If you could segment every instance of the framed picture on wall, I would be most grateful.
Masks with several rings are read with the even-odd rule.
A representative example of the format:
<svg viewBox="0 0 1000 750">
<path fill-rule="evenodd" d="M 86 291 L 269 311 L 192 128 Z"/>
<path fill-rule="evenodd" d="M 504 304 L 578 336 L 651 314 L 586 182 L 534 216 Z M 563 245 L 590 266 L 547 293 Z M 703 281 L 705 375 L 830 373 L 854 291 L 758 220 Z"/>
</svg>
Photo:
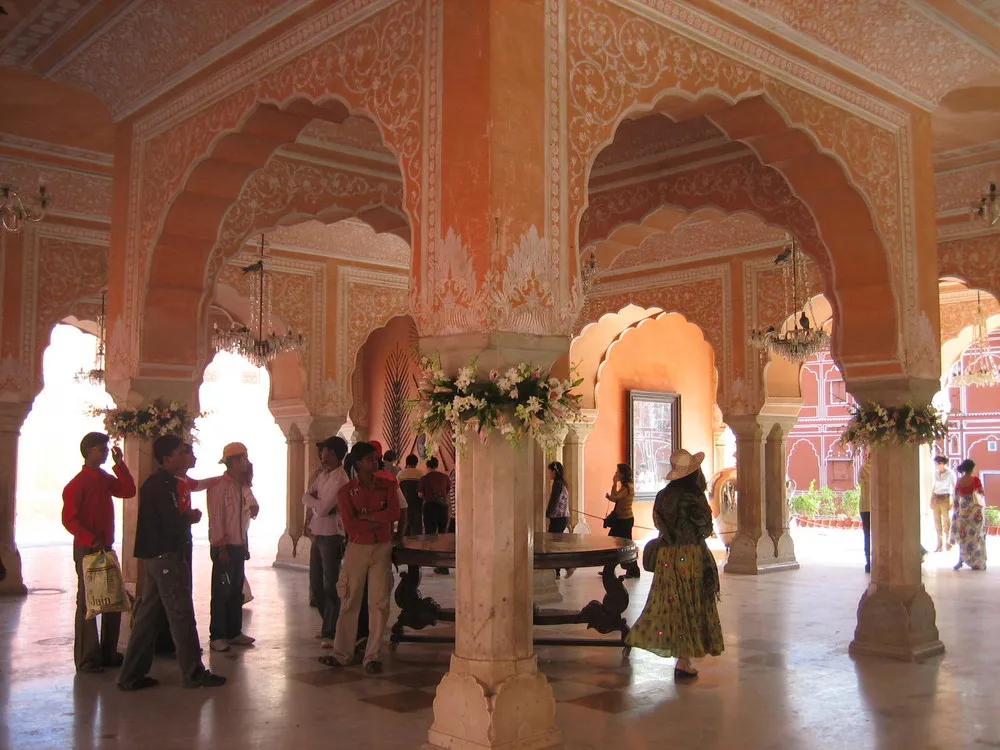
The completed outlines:
<svg viewBox="0 0 1000 750">
<path fill-rule="evenodd" d="M 636 500 L 652 500 L 658 491 L 666 485 L 665 475 L 670 471 L 670 454 L 681 446 L 680 417 L 680 395 L 675 393 L 629 390 L 627 412 L 629 463 L 633 470 Z"/>
</svg>

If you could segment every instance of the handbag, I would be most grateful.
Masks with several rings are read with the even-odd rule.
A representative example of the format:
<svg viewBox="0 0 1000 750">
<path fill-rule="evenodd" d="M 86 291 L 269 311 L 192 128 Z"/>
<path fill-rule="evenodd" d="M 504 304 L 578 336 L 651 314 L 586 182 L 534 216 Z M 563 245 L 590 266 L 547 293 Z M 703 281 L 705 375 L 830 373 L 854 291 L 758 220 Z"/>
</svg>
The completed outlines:
<svg viewBox="0 0 1000 750">
<path fill-rule="evenodd" d="M 642 559 L 642 568 L 648 572 L 654 572 L 656 567 L 658 555 L 663 542 L 662 536 L 647 542 L 643 550 Z"/>
</svg>

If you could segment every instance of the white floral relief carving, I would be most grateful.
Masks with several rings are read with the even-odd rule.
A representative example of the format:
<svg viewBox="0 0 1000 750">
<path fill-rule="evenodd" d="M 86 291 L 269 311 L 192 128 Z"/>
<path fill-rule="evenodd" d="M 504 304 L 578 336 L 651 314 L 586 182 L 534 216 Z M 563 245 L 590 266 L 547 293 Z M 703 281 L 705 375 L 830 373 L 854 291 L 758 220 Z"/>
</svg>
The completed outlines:
<svg viewBox="0 0 1000 750">
<path fill-rule="evenodd" d="M 355 16 L 373 0 L 354 0 L 336 5 L 310 21 L 300 32 L 282 37 L 264 46 L 247 60 L 228 67 L 168 105 L 136 123 L 132 167 L 132 191 L 130 197 L 125 308 L 134 365 L 138 360 L 139 338 L 138 316 L 154 246 L 174 197 L 180 193 L 192 166 L 208 156 L 222 133 L 235 132 L 261 102 L 286 102 L 296 98 L 320 101 L 339 95 L 354 113 L 371 118 L 378 125 L 388 148 L 400 159 L 406 205 L 414 237 L 419 237 L 422 193 L 418 189 L 423 152 L 420 110 L 424 102 L 421 73 L 425 42 L 425 9 L 423 0 L 402 0 L 369 16 Z M 302 53 L 274 68 L 274 57 L 298 50 Z"/>
<path fill-rule="evenodd" d="M 763 406 L 763 396 L 758 388 L 741 376 L 733 380 L 728 391 L 728 399 L 722 403 L 723 412 L 726 417 L 758 414 Z"/>
<path fill-rule="evenodd" d="M 941 242 L 938 246 L 938 277 L 951 276 L 963 279 L 972 288 L 986 291 L 1000 299 L 1000 265 L 997 260 L 1000 249 L 1000 233 L 990 234 Z"/>
<path fill-rule="evenodd" d="M 329 225 L 317 220 L 310 220 L 294 225 L 277 227 L 268 233 L 268 238 L 273 248 L 283 244 L 291 249 L 304 249 L 327 257 L 355 261 L 368 261 L 381 265 L 389 265 L 408 269 L 410 265 L 410 246 L 406 241 L 394 234 L 376 232 L 371 226 L 360 220 L 348 218 Z"/>
<path fill-rule="evenodd" d="M 906 363 L 906 370 L 909 376 L 932 379 L 940 378 L 941 367 L 940 358 L 940 338 L 935 335 L 933 327 L 926 313 L 922 311 L 910 341 L 906 343 L 901 359 Z"/>
<path fill-rule="evenodd" d="M 479 306 L 482 301 L 477 286 L 477 281 L 470 251 L 465 248 L 461 237 L 450 227 L 444 238 L 437 241 L 429 258 L 423 291 L 429 301 L 418 310 L 420 329 L 427 335 L 442 335 L 475 330 L 483 325 L 483 309 Z"/>
<path fill-rule="evenodd" d="M 112 23 L 106 25 L 93 37 L 54 76 L 56 80 L 89 91 L 106 103 L 116 117 L 132 102 L 159 88 L 177 74 L 255 23 L 282 9 L 282 5 L 302 6 L 301 0 L 241 0 L 238 4 L 221 0 L 205 0 L 189 5 L 182 5 L 170 0 L 147 0 L 132 4 Z M 170 32 L 149 34 L 150 28 Z"/>
<path fill-rule="evenodd" d="M 23 400 L 31 394 L 30 380 L 27 369 L 14 354 L 9 353 L 0 360 L 0 400 L 9 401 L 18 401 Z"/>
<path fill-rule="evenodd" d="M 244 185 L 236 202 L 228 209 L 219 228 L 218 237 L 206 264 L 206 287 L 210 287 L 223 262 L 239 249 L 248 235 L 274 225 L 289 214 L 313 215 L 338 209 L 353 213 L 383 205 L 395 208 L 402 212 L 402 190 L 400 184 L 356 173 L 341 171 L 282 158 L 272 158 L 265 167 L 253 174 Z"/>
</svg>

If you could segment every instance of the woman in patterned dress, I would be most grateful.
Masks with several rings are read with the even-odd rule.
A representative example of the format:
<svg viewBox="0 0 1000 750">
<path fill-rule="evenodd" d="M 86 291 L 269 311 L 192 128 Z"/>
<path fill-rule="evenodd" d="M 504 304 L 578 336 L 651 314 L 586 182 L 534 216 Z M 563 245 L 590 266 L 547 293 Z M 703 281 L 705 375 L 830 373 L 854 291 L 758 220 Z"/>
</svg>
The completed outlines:
<svg viewBox="0 0 1000 750">
<path fill-rule="evenodd" d="M 649 544 L 658 544 L 653 580 L 645 607 L 626 639 L 628 645 L 644 649 L 664 657 L 678 657 L 674 672 L 675 680 L 693 679 L 699 675 L 691 660 L 708 655 L 721 655 L 724 646 L 717 605 L 720 590 L 719 575 L 714 558 L 705 541 L 712 534 L 712 513 L 706 498 L 707 481 L 700 468 L 705 453 L 691 454 L 682 448 L 671 455 L 672 470 L 667 474 L 668 485 L 656 495 L 652 517 L 661 537 Z"/>
<path fill-rule="evenodd" d="M 985 533 L 983 501 L 983 487 L 978 477 L 972 475 L 976 465 L 971 459 L 967 459 L 957 466 L 959 477 L 955 485 L 950 542 L 959 546 L 959 559 L 954 568 L 957 572 L 965 564 L 974 570 L 986 570 L 986 558 Z"/>
</svg>

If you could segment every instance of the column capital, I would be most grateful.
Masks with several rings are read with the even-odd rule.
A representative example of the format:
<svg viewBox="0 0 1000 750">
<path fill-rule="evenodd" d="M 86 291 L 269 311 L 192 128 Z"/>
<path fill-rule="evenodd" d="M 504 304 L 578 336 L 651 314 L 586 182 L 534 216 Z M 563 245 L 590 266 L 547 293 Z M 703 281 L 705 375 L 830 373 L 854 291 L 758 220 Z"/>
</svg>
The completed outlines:
<svg viewBox="0 0 1000 750">
<path fill-rule="evenodd" d="M 760 415 L 734 415 L 725 421 L 736 437 L 738 441 L 749 440 L 763 441 L 766 436 L 766 431 Z"/>
<path fill-rule="evenodd" d="M 442 336 L 428 336 L 420 338 L 419 347 L 422 354 L 437 354 L 445 371 L 454 372 L 466 365 L 472 357 L 477 357 L 479 366 L 486 369 L 503 369 L 526 361 L 545 368 L 550 368 L 556 359 L 569 351 L 570 337 L 562 335 L 537 335 L 503 332 L 476 332 Z"/>
<path fill-rule="evenodd" d="M 889 378 L 867 379 L 852 378 L 846 381 L 847 390 L 859 401 L 865 402 L 870 401 L 886 406 L 898 406 L 909 402 L 920 403 L 930 403 L 932 398 L 941 388 L 940 379 L 916 378 L 902 375 Z"/>
<path fill-rule="evenodd" d="M 567 432 L 565 440 L 565 444 L 572 444 L 585 445 L 587 439 L 596 425 L 597 409 L 585 409 L 581 411 L 581 418 L 580 420 L 567 423 Z"/>
<path fill-rule="evenodd" d="M 32 406 L 32 402 L 14 401 L 4 401 L 0 403 L 0 432 L 15 433 L 19 433 L 26 417 Z"/>
</svg>

